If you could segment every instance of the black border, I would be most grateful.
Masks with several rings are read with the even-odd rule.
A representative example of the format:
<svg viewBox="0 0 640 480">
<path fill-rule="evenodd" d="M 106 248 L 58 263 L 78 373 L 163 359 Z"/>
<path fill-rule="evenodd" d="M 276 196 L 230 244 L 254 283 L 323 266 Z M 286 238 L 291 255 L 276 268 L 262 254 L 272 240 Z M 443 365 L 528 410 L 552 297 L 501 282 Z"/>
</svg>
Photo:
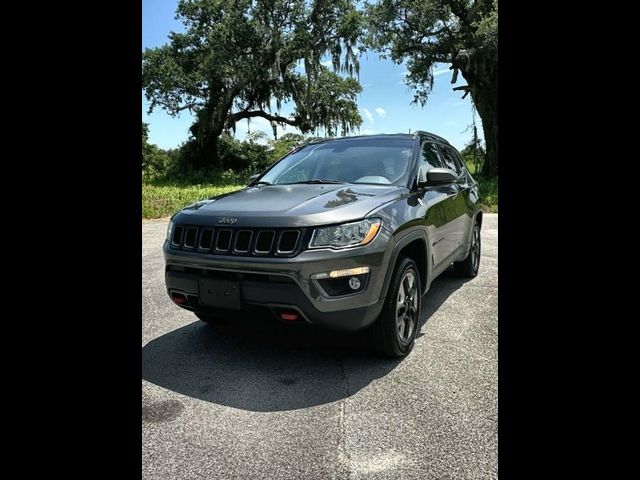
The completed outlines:
<svg viewBox="0 0 640 480">
<path fill-rule="evenodd" d="M 603 440 L 592 428 L 591 415 L 581 416 L 580 409 L 598 392 L 577 389 L 582 381 L 589 385 L 594 380 L 580 371 L 593 356 L 599 356 L 604 343 L 585 338 L 593 326 L 596 303 L 603 298 L 607 277 L 599 271 L 612 255 L 606 249 L 615 247 L 616 232 L 603 242 L 603 236 L 614 225 L 624 225 L 613 220 L 619 199 L 608 196 L 606 188 L 589 161 L 594 155 L 593 146 L 607 136 L 598 127 L 603 118 L 593 104 L 598 91 L 605 88 L 596 81 L 584 80 L 582 66 L 600 67 L 592 44 L 605 35 L 579 31 L 589 27 L 582 17 L 587 9 L 538 2 L 533 7 L 504 1 L 500 3 L 500 82 L 499 271 L 499 468 L 502 479 L 520 478 L 523 473 L 532 478 L 575 477 L 578 471 L 588 469 L 593 475 L 594 459 L 584 456 L 586 442 Z M 607 410 L 594 409 L 590 414 L 599 415 Z"/>
<path fill-rule="evenodd" d="M 25 5 L 23 12 L 6 11 L 5 16 L 13 27 L 5 54 L 12 67 L 7 77 L 13 82 L 5 89 L 7 135 L 3 177 L 11 198 L 5 204 L 5 221 L 21 232 L 43 231 L 41 246 L 30 251 L 11 244 L 5 251 L 5 275 L 22 295 L 17 308 L 4 316 L 5 342 L 16 348 L 6 363 L 9 387 L 23 411 L 8 412 L 20 422 L 11 441 L 32 458 L 26 467 L 73 476 L 74 470 L 84 478 L 98 473 L 109 478 L 139 478 L 141 473 L 141 251 L 140 124 L 141 2 Z M 590 72 L 600 67 L 598 58 L 586 59 L 583 54 L 595 53 L 575 30 L 579 16 L 562 13 L 558 4 L 525 6 L 503 0 L 500 4 L 500 119 L 499 390 L 499 467 L 502 478 L 519 478 L 522 472 L 543 478 L 560 472 L 575 426 L 564 415 L 576 406 L 564 396 L 575 383 L 575 364 L 584 358 L 571 350 L 583 344 L 584 317 L 593 289 L 582 291 L 583 282 L 603 279 L 592 269 L 595 263 L 576 249 L 582 243 L 593 245 L 593 230 L 612 225 L 610 217 L 594 214 L 591 205 L 598 202 L 596 180 L 587 168 L 582 174 L 561 167 L 595 154 L 580 150 L 580 140 L 599 133 L 584 122 L 594 117 L 588 107 L 599 87 L 587 83 L 583 92 L 570 75 L 553 76 L 554 72 Z M 602 236 L 596 236 L 595 253 L 602 253 Z M 603 240 L 612 248 L 618 231 Z M 547 177 L 554 172 L 565 177 Z"/>
<path fill-rule="evenodd" d="M 4 90 L 7 102 L 5 122 L 14 130 L 6 134 L 6 165 L 23 170 L 4 172 L 4 183 L 14 199 L 5 207 L 5 222 L 10 221 L 12 231 L 33 234 L 31 245 L 14 243 L 5 252 L 5 274 L 21 297 L 7 323 L 20 330 L 14 334 L 4 331 L 5 339 L 17 350 L 5 366 L 16 374 L 16 383 L 6 383 L 23 412 L 12 410 L 8 416 L 19 421 L 11 443 L 27 456 L 19 464 L 31 473 L 41 468 L 44 476 L 126 478 L 140 478 L 141 472 L 141 227 L 140 117 L 141 93 L 141 2 L 127 1 L 115 3 L 52 4 L 24 5 L 24 12 L 6 11 L 6 19 L 13 28 L 6 55 L 12 57 L 12 84 Z"/>
</svg>

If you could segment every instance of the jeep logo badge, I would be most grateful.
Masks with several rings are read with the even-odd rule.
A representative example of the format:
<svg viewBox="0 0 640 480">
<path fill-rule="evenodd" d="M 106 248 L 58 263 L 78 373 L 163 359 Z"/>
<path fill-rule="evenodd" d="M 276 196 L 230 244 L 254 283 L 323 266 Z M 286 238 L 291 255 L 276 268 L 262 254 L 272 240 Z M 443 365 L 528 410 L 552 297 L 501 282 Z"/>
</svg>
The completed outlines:
<svg viewBox="0 0 640 480">
<path fill-rule="evenodd" d="M 223 217 L 219 219 L 218 223 L 221 224 L 225 224 L 232 225 L 236 223 L 238 219 L 234 218 Z"/>
</svg>

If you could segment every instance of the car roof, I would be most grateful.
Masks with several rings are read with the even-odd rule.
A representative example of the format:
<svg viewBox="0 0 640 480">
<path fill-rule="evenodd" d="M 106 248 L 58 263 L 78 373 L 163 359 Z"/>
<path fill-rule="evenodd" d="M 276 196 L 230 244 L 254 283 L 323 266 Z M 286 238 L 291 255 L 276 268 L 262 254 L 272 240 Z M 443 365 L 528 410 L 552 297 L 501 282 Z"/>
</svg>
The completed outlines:
<svg viewBox="0 0 640 480">
<path fill-rule="evenodd" d="M 308 142 L 308 144 L 317 144 L 332 141 L 336 141 L 358 139 L 375 139 L 398 138 L 414 139 L 419 136 L 428 139 L 441 142 L 450 145 L 450 143 L 444 138 L 429 132 L 419 130 L 413 133 L 378 134 L 370 135 L 362 135 L 338 137 L 315 139 Z"/>
</svg>

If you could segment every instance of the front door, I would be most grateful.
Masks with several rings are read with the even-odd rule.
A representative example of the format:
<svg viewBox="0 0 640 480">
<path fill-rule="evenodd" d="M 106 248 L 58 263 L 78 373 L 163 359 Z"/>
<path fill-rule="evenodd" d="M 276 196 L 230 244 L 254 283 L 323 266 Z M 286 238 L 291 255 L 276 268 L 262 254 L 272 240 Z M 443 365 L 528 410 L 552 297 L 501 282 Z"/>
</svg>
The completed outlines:
<svg viewBox="0 0 640 480">
<path fill-rule="evenodd" d="M 436 269 L 451 256 L 457 246 L 457 241 L 455 229 L 455 221 L 457 217 L 457 208 L 458 186 L 455 182 L 447 185 L 429 186 L 424 189 L 422 200 L 427 208 L 424 220 L 429 233 L 431 244 L 431 257 L 432 264 Z M 426 179 L 426 172 L 431 168 L 449 168 L 444 162 L 437 145 L 428 141 L 422 144 L 419 176 Z"/>
<path fill-rule="evenodd" d="M 454 171 L 458 175 L 458 179 L 455 185 L 456 191 L 452 208 L 453 209 L 451 245 L 451 252 L 455 251 L 459 247 L 464 247 L 470 238 L 472 218 L 469 214 L 469 210 L 467 206 L 470 186 L 468 177 L 462 163 L 461 159 L 457 153 L 452 147 L 444 145 L 439 145 L 442 155 L 441 155 L 446 167 Z"/>
</svg>

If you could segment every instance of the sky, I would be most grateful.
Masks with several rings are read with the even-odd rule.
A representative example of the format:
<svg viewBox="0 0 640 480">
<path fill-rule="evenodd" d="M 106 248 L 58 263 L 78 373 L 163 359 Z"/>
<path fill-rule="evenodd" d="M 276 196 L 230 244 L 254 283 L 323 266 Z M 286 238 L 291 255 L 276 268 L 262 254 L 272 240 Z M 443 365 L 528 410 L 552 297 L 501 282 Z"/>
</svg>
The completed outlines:
<svg viewBox="0 0 640 480">
<path fill-rule="evenodd" d="M 451 72 L 448 64 L 441 64 L 434 68 L 434 86 L 425 107 L 412 104 L 414 91 L 403 83 L 407 69 L 403 64 L 398 65 L 389 60 L 381 60 L 376 52 L 368 52 L 360 58 L 360 73 L 359 80 L 363 90 L 356 100 L 363 122 L 359 131 L 350 134 L 405 133 L 421 130 L 429 131 L 445 138 L 458 149 L 462 149 L 472 138 L 472 104 L 469 96 L 462 100 L 462 92 L 453 92 L 451 88 L 466 84 L 460 75 L 457 83 L 451 84 Z M 142 49 L 157 47 L 168 42 L 169 31 L 183 31 L 182 24 L 174 18 L 178 0 L 142 0 Z M 149 142 L 155 144 L 164 149 L 175 148 L 188 139 L 188 130 L 194 118 L 185 111 L 177 117 L 171 117 L 158 107 L 148 115 L 149 104 L 142 94 L 142 121 L 149 123 Z M 269 122 L 261 118 L 253 118 L 248 128 L 246 120 L 238 123 L 235 138 L 243 140 L 249 128 L 253 132 L 259 130 L 268 134 L 271 139 L 273 134 Z M 280 113 L 286 116 L 293 112 L 293 107 L 284 104 Z M 287 125 L 286 129 L 278 128 L 279 134 L 299 131 Z M 482 139 L 481 119 L 476 115 L 476 123 L 479 135 Z"/>
</svg>

